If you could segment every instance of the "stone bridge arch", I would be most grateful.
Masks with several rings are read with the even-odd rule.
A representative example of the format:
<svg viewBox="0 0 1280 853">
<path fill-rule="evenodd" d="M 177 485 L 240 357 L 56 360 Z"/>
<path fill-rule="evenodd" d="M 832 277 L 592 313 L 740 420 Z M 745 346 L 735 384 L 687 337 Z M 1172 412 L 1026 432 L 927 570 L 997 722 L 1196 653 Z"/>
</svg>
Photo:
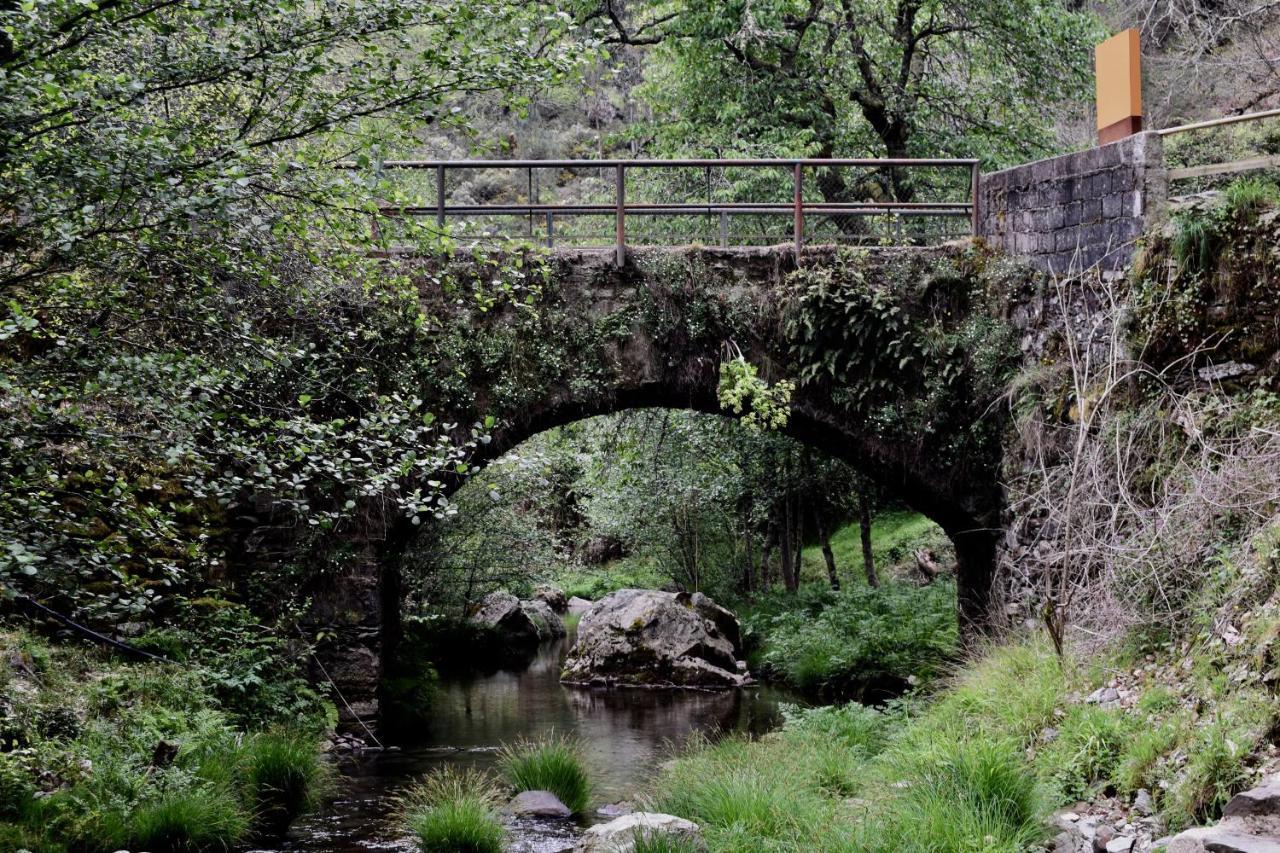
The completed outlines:
<svg viewBox="0 0 1280 853">
<path fill-rule="evenodd" d="M 786 434 L 848 463 L 942 527 L 957 547 L 960 618 L 970 626 L 985 622 L 1003 504 L 998 477 L 1001 415 L 994 401 L 1017 354 L 1003 320 L 1009 309 L 1001 288 L 1010 272 L 976 247 L 948 246 L 939 248 L 811 249 L 803 255 L 800 273 L 790 246 L 743 250 L 695 248 L 640 250 L 619 268 L 608 250 L 561 250 L 542 261 L 523 262 L 523 283 L 483 281 L 496 268 L 483 261 L 404 260 L 430 316 L 450 318 L 423 336 L 434 366 L 466 375 L 466 405 L 447 409 L 451 418 L 465 424 L 490 413 L 499 420 L 490 443 L 479 448 L 476 461 L 483 465 L 544 430 L 588 417 L 641 407 L 667 407 L 724 415 L 718 397 L 720 363 L 738 351 L 771 381 L 797 380 Z M 851 311 L 834 293 L 857 292 L 859 303 L 883 302 L 880 310 L 897 318 L 893 330 L 840 339 L 853 368 L 841 383 L 819 374 L 804 382 L 804 368 L 825 359 L 823 334 L 812 335 L 806 346 L 818 352 L 806 358 L 796 313 L 814 288 L 822 293 L 808 305 L 813 312 Z M 387 537 L 392 557 L 414 533 L 400 522 Z M 880 389 L 871 406 L 851 404 L 864 382 Z M 834 317 L 827 334 L 845 323 L 875 324 L 875 317 Z M 887 362 L 857 348 L 897 347 Z M 907 422 L 885 423 L 892 408 L 900 410 Z M 910 423 L 912 410 L 931 423 Z"/>
<path fill-rule="evenodd" d="M 405 369 L 420 374 L 427 409 L 464 432 L 487 415 L 497 419 L 489 442 L 478 447 L 472 467 L 483 465 L 546 429 L 585 418 L 640 407 L 664 407 L 723 414 L 717 392 L 722 361 L 739 352 L 770 381 L 796 380 L 786 434 L 845 461 L 942 527 L 956 547 L 959 620 L 971 632 L 987 623 L 1004 500 L 999 479 L 1003 417 L 997 401 L 1020 354 L 1005 319 L 1011 312 L 1009 293 L 1027 283 L 1026 269 L 1010 267 L 974 244 L 929 248 L 807 249 L 799 261 L 789 246 L 745 250 L 696 248 L 635 250 L 620 268 L 609 250 L 560 250 L 548 256 L 439 259 L 387 258 L 416 286 L 427 323 L 414 338 L 400 343 Z M 370 568 L 343 607 L 369 614 L 356 632 L 368 653 L 358 659 L 357 673 L 376 672 L 381 646 L 396 642 L 400 560 L 420 528 L 396 518 L 368 546 Z"/>
</svg>

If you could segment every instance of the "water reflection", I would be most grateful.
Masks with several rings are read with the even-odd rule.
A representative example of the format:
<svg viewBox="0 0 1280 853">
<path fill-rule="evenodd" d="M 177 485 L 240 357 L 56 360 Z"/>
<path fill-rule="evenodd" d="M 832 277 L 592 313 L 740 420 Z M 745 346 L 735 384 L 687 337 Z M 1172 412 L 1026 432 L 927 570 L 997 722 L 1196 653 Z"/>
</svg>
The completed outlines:
<svg viewBox="0 0 1280 853">
<path fill-rule="evenodd" d="M 595 786 L 593 802 L 597 805 L 627 798 L 637 792 L 674 750 L 695 734 L 716 735 L 727 732 L 764 733 L 780 724 L 779 703 L 790 698 L 768 687 L 716 692 L 566 687 L 558 681 L 568 639 L 545 645 L 525 669 L 451 680 L 441 686 L 429 725 L 417 731 L 392 733 L 390 742 L 402 744 L 401 750 L 344 760 L 339 797 L 326 812 L 299 821 L 281 850 L 321 853 L 413 849 L 390 830 L 387 821 L 396 791 L 432 768 L 448 764 L 492 769 L 502 743 L 554 734 L 572 735 L 583 745 L 584 757 Z"/>
</svg>

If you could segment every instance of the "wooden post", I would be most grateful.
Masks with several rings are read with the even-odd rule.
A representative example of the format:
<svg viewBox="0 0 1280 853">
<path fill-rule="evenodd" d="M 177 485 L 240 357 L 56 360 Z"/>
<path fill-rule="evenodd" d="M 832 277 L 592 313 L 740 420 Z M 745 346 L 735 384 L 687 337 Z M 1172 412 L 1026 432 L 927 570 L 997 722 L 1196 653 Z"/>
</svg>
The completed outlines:
<svg viewBox="0 0 1280 853">
<path fill-rule="evenodd" d="M 619 163 L 616 167 L 616 184 L 615 197 L 616 219 L 616 263 L 619 268 L 624 267 L 626 258 L 625 245 L 625 167 Z"/>
<path fill-rule="evenodd" d="M 728 222 L 729 220 L 728 213 L 722 210 L 719 215 L 719 245 L 722 247 L 728 247 L 729 231 Z"/>
<path fill-rule="evenodd" d="M 437 221 L 437 229 L 443 232 L 445 224 L 445 167 L 442 165 L 436 167 Z"/>
<path fill-rule="evenodd" d="M 1128 29 L 1098 45 L 1095 52 L 1098 145 L 1107 145 L 1143 130 L 1141 56 L 1139 30 Z"/>
<path fill-rule="evenodd" d="M 554 214 L 550 209 L 546 213 L 546 245 L 549 250 L 554 247 Z"/>
<path fill-rule="evenodd" d="M 794 239 L 796 263 L 799 267 L 803 240 L 803 189 L 802 166 L 800 162 L 796 162 L 793 172 L 794 208 Z"/>
</svg>

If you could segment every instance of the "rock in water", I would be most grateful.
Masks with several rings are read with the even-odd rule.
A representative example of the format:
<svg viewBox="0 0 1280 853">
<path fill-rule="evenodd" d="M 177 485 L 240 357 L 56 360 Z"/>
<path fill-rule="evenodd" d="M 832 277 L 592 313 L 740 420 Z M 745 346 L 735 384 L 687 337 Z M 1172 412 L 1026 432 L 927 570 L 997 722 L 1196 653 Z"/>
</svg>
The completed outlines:
<svg viewBox="0 0 1280 853">
<path fill-rule="evenodd" d="M 493 629 L 500 633 L 506 642 L 513 645 L 536 644 L 539 640 L 538 628 L 528 613 L 522 608 L 520 600 L 508 592 L 496 591 L 485 596 L 470 616 L 473 622 Z"/>
<path fill-rule="evenodd" d="M 510 593 L 498 591 L 488 594 L 475 609 L 470 617 L 473 622 L 498 631 L 507 646 L 515 648 L 535 646 L 540 642 L 563 637 L 565 633 L 564 623 L 546 602 L 539 600 L 522 601 Z"/>
<path fill-rule="evenodd" d="M 514 815 L 547 818 L 570 818 L 573 812 L 551 792 L 535 790 L 522 792 L 516 795 L 507 808 L 507 811 Z"/>
<path fill-rule="evenodd" d="M 546 601 L 537 599 L 520 602 L 521 608 L 535 624 L 540 642 L 560 638 L 566 636 L 566 630 L 562 619 Z"/>
<path fill-rule="evenodd" d="M 564 591 L 557 587 L 549 584 L 544 584 L 536 587 L 533 593 L 533 599 L 545 602 L 556 614 L 564 614 L 568 609 L 568 600 Z"/>
<path fill-rule="evenodd" d="M 634 851 L 637 839 L 650 840 L 657 838 L 667 838 L 700 845 L 700 831 L 697 824 L 675 816 L 657 813 L 637 812 L 614 819 L 607 823 L 590 827 L 574 849 L 575 853 L 630 853 Z"/>
<path fill-rule="evenodd" d="M 703 595 L 630 589 L 615 592 L 597 602 L 583 616 L 578 626 L 577 639 L 566 660 L 561 681 L 573 684 L 606 684 L 719 688 L 740 686 L 751 680 L 742 663 L 740 632 L 735 616 Z"/>
</svg>

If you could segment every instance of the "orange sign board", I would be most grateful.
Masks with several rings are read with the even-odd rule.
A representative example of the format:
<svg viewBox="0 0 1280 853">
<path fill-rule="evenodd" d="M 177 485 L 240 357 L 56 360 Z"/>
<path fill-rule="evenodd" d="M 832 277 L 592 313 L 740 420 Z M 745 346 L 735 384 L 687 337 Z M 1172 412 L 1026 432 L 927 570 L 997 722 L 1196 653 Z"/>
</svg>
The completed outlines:
<svg viewBox="0 0 1280 853">
<path fill-rule="evenodd" d="M 1105 144 L 1141 130 L 1142 107 L 1140 43 L 1138 29 L 1128 29 L 1098 45 L 1095 52 L 1096 80 L 1097 121 L 1100 143 Z"/>
</svg>

